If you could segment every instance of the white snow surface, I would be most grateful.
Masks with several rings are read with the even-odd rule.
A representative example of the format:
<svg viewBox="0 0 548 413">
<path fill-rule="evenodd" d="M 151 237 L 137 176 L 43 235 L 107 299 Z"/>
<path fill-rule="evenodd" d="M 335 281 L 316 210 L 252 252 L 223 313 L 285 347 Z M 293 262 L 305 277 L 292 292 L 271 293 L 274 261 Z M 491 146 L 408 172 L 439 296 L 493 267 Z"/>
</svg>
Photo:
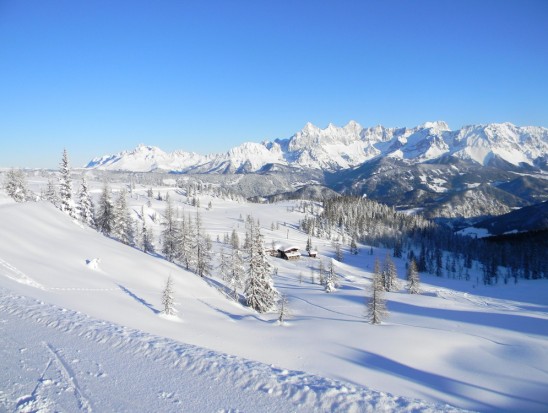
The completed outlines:
<svg viewBox="0 0 548 413">
<path fill-rule="evenodd" d="M 412 412 L 460 411 L 452 407 L 411 400 L 300 372 L 291 371 L 182 343 L 111 323 L 94 319 L 77 312 L 46 304 L 42 301 L 14 294 L 0 287 L 0 336 L 2 363 L 0 374 L 0 409 L 7 411 L 30 412 L 71 411 L 96 412 L 238 412 L 249 411 L 282 412 L 345 411 L 363 412 L 392 411 Z"/>
<path fill-rule="evenodd" d="M 319 259 L 304 257 L 296 261 L 268 258 L 279 269 L 273 284 L 288 299 L 291 315 L 282 326 L 277 321 L 277 313 L 258 314 L 227 297 L 217 277 L 201 278 L 155 255 L 145 254 L 85 228 L 47 203 L 0 204 L 0 411 L 199 411 L 225 412 L 250 411 L 456 411 L 456 407 L 488 412 L 545 412 L 548 405 L 548 313 L 546 280 L 488 287 L 478 284 L 479 270 L 472 274 L 472 281 L 442 279 L 421 274 L 423 295 L 408 295 L 404 290 L 386 294 L 390 316 L 382 325 L 372 326 L 362 317 L 375 256 L 382 260 L 387 251 L 374 248 L 374 254 L 345 255 L 345 263 L 334 262 L 340 288 L 327 295 L 319 284 L 311 282 L 311 270 L 335 255 L 330 241 L 312 238 Z M 204 228 L 214 239 L 235 229 L 243 240 L 244 223 L 238 216 L 249 214 L 260 220 L 266 247 L 278 240 L 304 248 L 308 237 L 295 226 L 305 215 L 294 210 L 295 202 L 259 205 L 202 196 L 201 206 L 212 200 L 212 209 L 199 208 Z M 174 320 L 161 317 L 161 292 L 170 273 L 174 282 L 177 316 Z M 146 188 L 137 188 L 128 202 L 135 215 L 146 201 Z M 177 210 L 195 213 L 184 196 L 173 190 L 169 194 Z M 154 200 L 145 215 L 162 214 L 166 203 Z M 395 260 L 400 278 L 405 275 L 404 260 Z M 276 221 L 281 229 L 270 230 Z M 217 252 L 222 245 L 214 242 Z"/>
<path fill-rule="evenodd" d="M 272 142 L 267 141 L 260 143 L 247 142 L 224 153 L 204 156 L 182 151 L 166 153 L 158 148 L 140 145 L 135 150 L 94 158 L 85 167 L 92 169 L 139 171 L 163 170 L 185 172 L 234 172 L 238 171 L 255 172 L 269 164 L 275 164 L 332 171 L 355 167 L 377 156 L 386 156 L 404 159 L 410 162 L 422 162 L 439 158 L 444 155 L 451 155 L 485 165 L 493 158 L 497 157 L 514 165 L 522 163 L 533 165 L 536 160 L 546 156 L 548 152 L 548 129 L 541 127 L 519 127 L 509 123 L 466 126 L 452 132 L 444 121 L 428 122 L 413 128 L 386 128 L 382 126 L 364 128 L 355 121 L 351 121 L 341 128 L 330 123 L 324 130 L 309 123 L 301 130 L 288 139 L 278 139 Z"/>
</svg>

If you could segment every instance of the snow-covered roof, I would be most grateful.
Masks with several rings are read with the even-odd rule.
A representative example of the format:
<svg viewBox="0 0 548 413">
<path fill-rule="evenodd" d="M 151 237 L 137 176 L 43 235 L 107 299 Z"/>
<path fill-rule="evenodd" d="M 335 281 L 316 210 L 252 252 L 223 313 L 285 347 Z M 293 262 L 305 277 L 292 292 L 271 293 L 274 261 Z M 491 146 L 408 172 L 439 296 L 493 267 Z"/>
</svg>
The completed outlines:
<svg viewBox="0 0 548 413">
<path fill-rule="evenodd" d="M 300 252 L 296 251 L 294 252 L 284 252 L 285 254 L 288 258 L 293 257 L 300 257 Z"/>
<path fill-rule="evenodd" d="M 281 244 L 275 244 L 275 248 L 280 251 L 286 252 L 294 250 L 298 250 L 300 249 L 298 246 L 289 244 L 285 244 L 279 243 Z"/>
</svg>

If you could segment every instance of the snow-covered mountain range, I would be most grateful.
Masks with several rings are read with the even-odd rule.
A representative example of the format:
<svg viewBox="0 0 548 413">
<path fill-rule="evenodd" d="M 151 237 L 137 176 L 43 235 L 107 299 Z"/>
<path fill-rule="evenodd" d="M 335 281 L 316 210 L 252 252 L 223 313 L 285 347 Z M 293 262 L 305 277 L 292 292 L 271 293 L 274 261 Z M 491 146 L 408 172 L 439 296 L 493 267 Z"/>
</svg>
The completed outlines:
<svg viewBox="0 0 548 413">
<path fill-rule="evenodd" d="M 408 164 L 429 162 L 447 156 L 484 166 L 495 165 L 501 161 L 505 164 L 546 169 L 548 161 L 548 128 L 527 126 L 522 128 L 509 123 L 464 126 L 466 127 L 452 131 L 444 121 L 429 122 L 413 128 L 389 128 L 382 126 L 365 128 L 353 120 L 343 127 L 329 124 L 324 130 L 309 123 L 301 130 L 288 139 L 278 139 L 261 143 L 247 142 L 224 153 L 204 155 L 182 151 L 167 153 L 156 147 L 140 145 L 133 150 L 95 158 L 85 166 L 90 169 L 144 172 L 153 171 L 170 171 L 182 173 L 251 173 L 280 166 L 334 172 L 354 168 L 372 159 L 386 157 L 401 160 Z"/>
</svg>

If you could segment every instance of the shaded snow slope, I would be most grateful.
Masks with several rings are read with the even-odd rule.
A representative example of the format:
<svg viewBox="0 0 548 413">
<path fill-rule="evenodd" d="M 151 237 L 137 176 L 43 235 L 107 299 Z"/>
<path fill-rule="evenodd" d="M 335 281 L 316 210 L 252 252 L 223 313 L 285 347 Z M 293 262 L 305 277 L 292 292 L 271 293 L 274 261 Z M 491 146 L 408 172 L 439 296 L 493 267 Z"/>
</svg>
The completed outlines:
<svg viewBox="0 0 548 413">
<path fill-rule="evenodd" d="M 0 287 L 5 289 L 11 310 L 20 296 L 25 305 L 14 313 L 19 319 L 42 323 L 30 300 L 35 299 L 56 307 L 78 312 L 93 319 L 88 330 L 102 336 L 101 323 L 114 334 L 113 322 L 134 338 L 144 337 L 138 346 L 152 351 L 159 336 L 176 346 L 185 343 L 287 369 L 354 383 L 349 385 L 332 384 L 341 392 L 362 392 L 361 386 L 410 398 L 488 412 L 545 411 L 548 401 L 545 389 L 548 384 L 548 371 L 541 366 L 548 365 L 548 310 L 546 306 L 547 282 L 520 282 L 517 286 L 483 287 L 476 283 L 423 276 L 423 295 L 413 296 L 401 291 L 386 294 L 390 317 L 380 326 L 369 325 L 363 317 L 374 258 L 384 259 L 384 249 L 374 249 L 374 254 L 345 255 L 345 263 L 333 263 L 340 287 L 328 295 L 310 273 L 318 268 L 319 260 L 305 257 L 292 262 L 271 258 L 279 273 L 274 279 L 275 287 L 287 297 L 292 314 L 286 324 L 278 326 L 276 313 L 258 314 L 227 298 L 221 291 L 222 282 L 217 278 L 200 278 L 158 257 L 145 254 L 80 226 L 50 205 L 43 203 L 0 205 Z M 298 231 L 297 222 L 304 217 L 293 202 L 263 205 L 236 202 L 202 195 L 200 205 L 213 204 L 212 208 L 199 208 L 204 229 L 213 239 L 235 230 L 243 241 L 244 218 L 248 213 L 260 220 L 267 247 L 273 241 L 299 245 L 304 249 L 308 235 Z M 174 281 L 177 317 L 174 321 L 160 317 L 162 289 L 170 273 Z M 51 356 L 53 368 L 63 371 L 47 348 L 38 344 L 32 348 L 42 355 L 33 371 L 44 371 Z M 313 245 L 326 266 L 333 255 L 332 242 L 313 238 Z M 128 200 L 130 207 L 137 212 L 146 201 L 146 187 L 139 186 Z M 46 332 L 35 341 L 53 344 L 52 353 L 73 355 L 69 344 L 56 344 Z M 195 211 L 180 191 L 170 190 L 170 198 L 177 210 Z M 162 214 L 167 203 L 152 199 L 147 214 Z M 37 382 L 33 385 L 17 392 L 17 397 L 30 397 Z M 37 305 L 37 312 L 49 320 L 50 309 Z M 405 273 L 404 260 L 395 260 L 400 276 Z M 53 328 L 64 320 L 54 314 L 55 322 L 46 324 Z M 223 374 L 220 362 L 207 368 Z M 313 409 L 326 407 L 311 400 L 307 406 Z M 11 352 L 29 345 L 9 344 Z M 307 401 L 306 388 L 298 387 L 294 392 L 302 394 Z M 13 400 L 14 390 L 6 403 L 19 403 L 22 399 Z M 170 189 L 154 187 L 154 193 L 161 190 L 163 195 Z M 4 319 L 14 324 L 10 310 Z M 121 362 L 113 355 L 111 366 Z M 214 241 L 216 252 L 223 246 Z M 153 230 L 162 229 L 159 220 Z M 274 382 L 281 380 L 274 371 Z"/>
<path fill-rule="evenodd" d="M 544 165 L 548 151 L 548 129 L 540 127 L 519 127 L 508 123 L 464 126 L 461 130 L 451 131 L 445 122 L 429 122 L 413 128 L 386 128 L 382 126 L 364 128 L 353 120 L 341 128 L 331 124 L 322 129 L 309 123 L 289 139 L 278 139 L 273 142 L 253 143 L 247 142 L 224 153 L 204 156 L 182 151 L 166 153 L 157 148 L 140 145 L 136 150 L 95 158 L 85 167 L 108 170 L 143 171 L 162 170 L 184 172 L 217 173 L 256 172 L 268 165 L 277 164 L 301 168 L 308 168 L 326 171 L 337 171 L 356 167 L 377 156 L 400 158 L 412 163 L 419 163 L 450 155 L 482 165 L 488 165 L 500 159 L 512 165 Z"/>
</svg>

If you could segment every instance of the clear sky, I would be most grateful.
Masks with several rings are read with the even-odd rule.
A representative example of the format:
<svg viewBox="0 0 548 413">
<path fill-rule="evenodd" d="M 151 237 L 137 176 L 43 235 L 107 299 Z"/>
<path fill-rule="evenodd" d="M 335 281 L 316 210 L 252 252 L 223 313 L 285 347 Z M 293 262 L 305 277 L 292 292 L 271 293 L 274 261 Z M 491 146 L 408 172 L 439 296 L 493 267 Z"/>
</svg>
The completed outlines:
<svg viewBox="0 0 548 413">
<path fill-rule="evenodd" d="M 431 120 L 445 120 L 453 130 L 467 124 L 509 121 L 518 125 L 548 126 L 548 0 L 518 0 L 426 1 L 418 0 L 332 1 L 276 0 L 223 1 L 147 0 L 0 0 L 0 167 L 57 167 L 65 146 L 74 166 L 83 166 L 90 158 L 134 148 L 140 142 L 170 151 L 177 149 L 201 153 L 222 152 L 243 142 L 289 137 L 309 121 L 323 128 L 330 122 L 342 126 L 352 119 L 365 126 L 415 126 Z"/>
</svg>

